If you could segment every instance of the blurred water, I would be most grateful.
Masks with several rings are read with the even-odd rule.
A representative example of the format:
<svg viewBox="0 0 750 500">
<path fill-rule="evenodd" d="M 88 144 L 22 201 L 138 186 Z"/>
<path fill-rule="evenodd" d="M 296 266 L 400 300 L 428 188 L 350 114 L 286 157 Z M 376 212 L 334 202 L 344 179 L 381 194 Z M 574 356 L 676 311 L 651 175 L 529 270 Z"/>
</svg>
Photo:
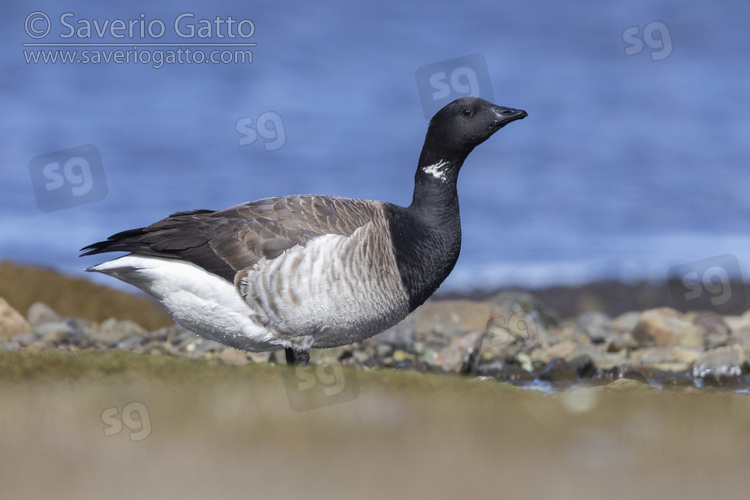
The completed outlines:
<svg viewBox="0 0 750 500">
<path fill-rule="evenodd" d="M 414 169 L 426 128 L 414 72 L 422 66 L 476 53 L 485 57 L 496 103 L 527 110 L 530 117 L 507 127 L 469 156 L 459 181 L 464 237 L 461 259 L 444 287 L 460 288 L 571 283 L 602 278 L 662 280 L 671 266 L 726 253 L 736 254 L 747 274 L 750 270 L 750 177 L 746 171 L 750 154 L 750 66 L 749 5 L 637 0 L 613 6 L 588 0 L 569 6 L 547 1 L 518 1 L 491 4 L 483 2 L 414 2 L 399 4 L 330 2 L 323 6 L 298 1 L 279 6 L 270 2 L 217 2 L 208 7 L 193 1 L 108 7 L 88 0 L 63 6 L 44 0 L 32 8 L 9 6 L 1 20 L 0 134 L 4 139 L 0 154 L 0 258 L 47 265 L 76 275 L 101 257 L 78 259 L 76 249 L 124 229 L 145 225 L 178 210 L 223 207 L 267 196 L 295 193 L 320 193 L 410 203 Z M 55 20 L 71 11 L 70 23 L 83 19 L 164 19 L 167 26 L 181 13 L 194 12 L 194 19 L 252 19 L 256 28 L 252 64 L 174 64 L 155 69 L 149 64 L 26 64 L 21 44 L 35 41 L 24 32 L 24 20 L 35 9 Z M 103 200 L 45 213 L 40 210 L 30 178 L 29 163 L 34 157 L 87 144 L 94 144 L 101 153 L 108 188 Z M 287 138 L 281 145 L 259 140 L 241 147 L 236 122 L 273 111 Z M 646 27 L 659 20 L 669 31 L 653 33 L 638 53 L 625 32 L 633 27 L 642 41 Z M 47 38 L 59 42 L 59 28 Z"/>
</svg>

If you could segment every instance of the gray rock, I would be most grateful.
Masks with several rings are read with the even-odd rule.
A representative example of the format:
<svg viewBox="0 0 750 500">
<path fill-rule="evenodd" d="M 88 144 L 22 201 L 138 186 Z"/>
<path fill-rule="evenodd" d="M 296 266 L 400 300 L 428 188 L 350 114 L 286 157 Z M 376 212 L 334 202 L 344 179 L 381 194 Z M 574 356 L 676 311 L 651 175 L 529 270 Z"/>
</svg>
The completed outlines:
<svg viewBox="0 0 750 500">
<path fill-rule="evenodd" d="M 73 333 L 73 327 L 65 321 L 54 321 L 40 324 L 34 328 L 34 334 L 45 343 L 56 345 L 70 337 Z"/>
<path fill-rule="evenodd" d="M 149 333 L 149 338 L 161 341 L 168 341 L 172 343 L 178 343 L 191 335 L 195 336 L 196 334 L 175 323 L 175 324 L 155 330 Z"/>
<path fill-rule="evenodd" d="M 113 318 L 108 318 L 101 323 L 98 330 L 93 330 L 88 333 L 89 337 L 96 342 L 100 342 L 112 347 L 116 346 L 120 342 L 130 337 L 135 336 L 146 337 L 148 332 L 139 325 L 130 320 L 120 320 Z"/>
<path fill-rule="evenodd" d="M 14 351 L 20 349 L 20 345 L 17 341 L 9 340 L 11 341 L 6 341 L 4 342 L 0 341 L 0 351 Z"/>
<path fill-rule="evenodd" d="M 505 367 L 505 363 L 498 359 L 493 359 L 491 361 L 479 364 L 475 369 L 474 373 L 478 376 L 485 376 L 494 378 L 498 378 L 504 371 Z"/>
<path fill-rule="evenodd" d="M 192 359 L 202 358 L 222 351 L 226 346 L 215 341 L 200 337 L 194 337 L 183 341 L 179 344 L 179 350 Z"/>
<path fill-rule="evenodd" d="M 134 335 L 127 338 L 122 341 L 118 342 L 117 348 L 123 350 L 135 351 L 139 350 L 143 347 L 145 339 L 143 336 Z"/>
<path fill-rule="evenodd" d="M 173 332 L 174 336 L 171 340 L 172 343 L 177 344 L 181 344 L 192 341 L 199 337 L 196 333 L 186 329 L 182 328 L 178 328 Z"/>
<path fill-rule="evenodd" d="M 55 322 L 61 321 L 63 319 L 49 306 L 42 302 L 34 302 L 29 308 L 27 312 L 27 320 L 32 328 L 36 327 L 44 323 Z"/>
<path fill-rule="evenodd" d="M 16 342 L 22 347 L 27 347 L 31 345 L 38 340 L 36 336 L 32 333 L 20 333 L 22 334 L 17 334 L 11 338 L 11 341 Z"/>
<path fill-rule="evenodd" d="M 381 333 L 371 338 L 372 341 L 379 343 L 388 344 L 397 348 L 407 349 L 414 343 L 416 334 L 416 322 L 413 314 L 408 316 L 403 320 L 397 324 Z"/>
<path fill-rule="evenodd" d="M 426 362 L 430 367 L 451 373 L 468 373 L 472 367 L 479 351 L 484 331 L 475 331 L 468 333 L 461 337 L 456 339 L 449 345 L 440 351 L 437 356 Z"/>
<path fill-rule="evenodd" d="M 579 331 L 588 337 L 595 344 L 605 343 L 610 335 L 613 333 L 611 329 L 612 319 L 606 314 L 599 311 L 590 311 L 579 315 L 576 321 L 576 325 Z"/>
</svg>

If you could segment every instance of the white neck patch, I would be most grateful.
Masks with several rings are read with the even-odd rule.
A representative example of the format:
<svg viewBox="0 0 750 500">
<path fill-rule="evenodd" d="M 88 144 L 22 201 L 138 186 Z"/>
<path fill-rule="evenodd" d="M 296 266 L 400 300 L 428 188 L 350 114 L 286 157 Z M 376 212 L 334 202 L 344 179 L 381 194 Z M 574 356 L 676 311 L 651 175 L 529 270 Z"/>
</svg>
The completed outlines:
<svg viewBox="0 0 750 500">
<path fill-rule="evenodd" d="M 439 180 L 445 182 L 446 180 L 446 175 L 444 170 L 442 170 L 443 167 L 449 164 L 449 161 L 441 160 L 434 164 L 427 166 L 423 168 L 423 172 L 430 175 Z"/>
</svg>

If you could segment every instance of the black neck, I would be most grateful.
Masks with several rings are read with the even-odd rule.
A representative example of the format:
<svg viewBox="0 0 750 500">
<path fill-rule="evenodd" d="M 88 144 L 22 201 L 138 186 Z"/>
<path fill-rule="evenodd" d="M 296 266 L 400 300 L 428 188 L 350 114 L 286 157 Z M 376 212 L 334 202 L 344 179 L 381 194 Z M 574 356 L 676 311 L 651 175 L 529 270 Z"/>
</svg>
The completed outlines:
<svg viewBox="0 0 750 500">
<path fill-rule="evenodd" d="M 402 281 L 410 297 L 410 310 L 414 309 L 423 303 L 433 293 L 452 270 L 459 256 L 461 241 L 460 215 L 456 181 L 463 159 L 443 159 L 423 152 L 415 176 L 414 196 L 411 204 L 408 208 L 395 210 L 391 213 L 391 232 Z"/>
</svg>

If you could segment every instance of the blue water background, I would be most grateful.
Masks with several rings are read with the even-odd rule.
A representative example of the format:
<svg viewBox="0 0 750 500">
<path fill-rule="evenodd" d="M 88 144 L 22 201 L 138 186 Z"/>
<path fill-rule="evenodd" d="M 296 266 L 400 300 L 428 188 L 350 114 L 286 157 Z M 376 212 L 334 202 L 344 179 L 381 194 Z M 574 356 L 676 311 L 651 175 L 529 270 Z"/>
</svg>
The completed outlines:
<svg viewBox="0 0 750 500">
<path fill-rule="evenodd" d="M 38 2 L 33 6 L 5 6 L 0 23 L 0 138 L 0 258 L 41 265 L 115 285 L 115 279 L 83 273 L 82 269 L 102 260 L 101 256 L 77 258 L 78 249 L 120 230 L 146 225 L 176 211 L 198 208 L 221 208 L 249 200 L 281 194 L 317 193 L 410 203 L 415 166 L 427 127 L 414 74 L 422 66 L 472 54 L 485 57 L 496 103 L 527 110 L 529 117 L 504 129 L 470 155 L 459 180 L 463 234 L 462 256 L 443 289 L 575 283 L 604 278 L 663 280 L 672 266 L 727 253 L 736 254 L 748 278 L 750 270 L 750 3 L 653 0 L 563 3 L 550 1 L 348 2 L 139 2 L 115 6 L 89 2 Z M 230 16 L 255 22 L 253 64 L 166 65 L 158 70 L 147 64 L 26 64 L 22 44 L 35 41 L 24 32 L 24 21 L 31 11 L 42 11 L 55 21 L 64 11 L 75 14 L 71 20 L 164 19 L 167 26 L 181 13 L 193 12 L 196 20 Z M 30 180 L 29 163 L 34 157 L 90 143 L 99 149 L 108 186 L 104 200 L 42 213 Z M 282 119 L 287 142 L 268 152 L 262 140 L 240 147 L 237 121 L 271 111 Z M 623 32 L 637 26 L 640 32 L 655 20 L 665 24 L 673 48 L 668 57 L 646 45 L 638 54 L 627 55 Z M 53 29 L 47 40 L 59 41 Z"/>
</svg>

